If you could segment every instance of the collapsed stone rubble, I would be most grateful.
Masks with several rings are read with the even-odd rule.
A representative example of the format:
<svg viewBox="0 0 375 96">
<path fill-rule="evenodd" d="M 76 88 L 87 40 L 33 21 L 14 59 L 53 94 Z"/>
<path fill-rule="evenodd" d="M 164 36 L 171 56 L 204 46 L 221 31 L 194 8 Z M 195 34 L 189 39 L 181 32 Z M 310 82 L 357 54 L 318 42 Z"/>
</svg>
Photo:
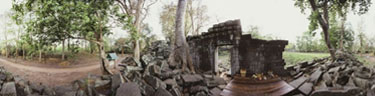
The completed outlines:
<svg viewBox="0 0 375 96">
<path fill-rule="evenodd" d="M 302 62 L 294 66 L 288 67 L 287 69 L 291 74 L 293 79 L 288 83 L 292 86 L 297 89 L 291 94 L 309 95 L 316 96 L 356 96 L 354 95 L 363 96 L 374 96 L 375 90 L 375 70 L 367 67 L 356 58 L 355 59 L 354 55 L 349 53 L 338 51 L 337 54 L 337 60 L 333 61 L 329 58 L 316 59 L 312 61 Z"/>
<path fill-rule="evenodd" d="M 77 80 L 71 84 L 52 88 L 39 84 L 31 83 L 22 79 L 18 76 L 14 76 L 3 68 L 5 67 L 0 67 L 0 81 L 1 87 L 0 96 L 218 96 L 226 84 L 226 81 L 222 78 L 216 76 L 200 74 L 192 74 L 188 72 L 182 72 L 178 64 L 169 64 L 167 60 L 170 50 L 168 44 L 164 41 L 158 41 L 153 43 L 149 50 L 152 50 L 142 54 L 140 62 L 135 61 L 131 56 L 123 60 L 119 66 L 123 66 L 120 73 L 111 75 L 103 75 L 99 76 L 95 75 L 90 75 L 86 78 Z"/>
<path fill-rule="evenodd" d="M 223 88 L 218 86 L 226 86 L 226 81 L 222 78 L 216 76 L 201 74 L 192 74 L 188 72 L 182 72 L 180 65 L 176 64 L 170 64 L 166 61 L 170 52 L 168 44 L 164 41 L 158 41 L 152 43 L 149 49 L 150 51 L 145 52 L 141 57 L 141 62 L 137 62 L 133 59 L 124 59 L 129 61 L 123 61 L 126 62 L 130 62 L 139 63 L 134 65 L 141 65 L 142 70 L 138 70 L 130 65 L 124 64 L 120 65 L 125 67 L 123 71 L 120 76 L 124 78 L 126 83 L 133 84 L 134 86 L 138 86 L 139 90 L 128 90 L 131 92 L 142 93 L 139 95 L 131 95 L 134 96 L 194 96 L 216 96 L 220 93 Z M 119 87 L 116 93 L 123 92 L 130 86 Z M 115 95 L 118 96 L 129 96 L 127 95 Z M 129 88 L 131 89 L 135 87 Z"/>
</svg>

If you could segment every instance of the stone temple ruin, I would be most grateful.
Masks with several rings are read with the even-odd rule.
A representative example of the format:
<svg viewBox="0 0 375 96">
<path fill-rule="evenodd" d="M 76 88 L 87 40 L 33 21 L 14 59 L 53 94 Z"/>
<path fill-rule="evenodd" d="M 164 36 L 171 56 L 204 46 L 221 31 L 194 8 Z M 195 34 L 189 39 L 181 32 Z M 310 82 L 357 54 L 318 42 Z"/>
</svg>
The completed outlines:
<svg viewBox="0 0 375 96">
<path fill-rule="evenodd" d="M 234 20 L 217 24 L 212 27 L 206 32 L 202 33 L 202 35 L 189 37 L 188 36 L 187 40 L 190 46 L 190 51 L 192 55 L 193 63 L 199 71 L 204 72 L 210 71 L 213 73 L 218 73 L 218 47 L 223 46 L 231 46 L 230 53 L 230 72 L 228 72 L 234 79 L 230 81 L 228 85 L 224 89 L 220 95 L 227 96 L 255 96 L 267 94 L 272 95 L 270 96 L 286 94 L 294 89 L 293 87 L 289 85 L 284 81 L 276 76 L 286 76 L 289 74 L 284 68 L 285 63 L 282 57 L 282 53 L 285 47 L 288 43 L 288 41 L 282 40 L 264 40 L 252 38 L 251 34 L 242 35 L 240 20 Z M 255 78 L 265 78 L 266 76 L 262 74 L 268 74 L 271 73 L 272 77 L 266 80 L 258 81 L 251 77 L 261 74 L 263 75 Z"/>
<path fill-rule="evenodd" d="M 265 73 L 272 70 L 275 73 L 280 76 L 284 76 L 288 73 L 284 69 L 285 62 L 282 58 L 282 52 L 284 51 L 284 47 L 288 44 L 288 41 L 282 40 L 264 40 L 252 38 L 251 34 L 242 35 L 241 25 L 240 20 L 233 20 L 214 25 L 213 27 L 209 28 L 208 32 L 203 32 L 202 35 L 188 37 L 187 40 L 190 46 L 193 62 L 197 69 L 204 72 L 212 70 L 217 73 L 218 59 L 217 52 L 219 46 L 232 46 L 230 50 L 230 57 L 231 69 L 230 73 L 232 76 L 239 73 L 241 69 L 245 69 L 248 77 L 249 76 L 256 73 Z"/>
</svg>

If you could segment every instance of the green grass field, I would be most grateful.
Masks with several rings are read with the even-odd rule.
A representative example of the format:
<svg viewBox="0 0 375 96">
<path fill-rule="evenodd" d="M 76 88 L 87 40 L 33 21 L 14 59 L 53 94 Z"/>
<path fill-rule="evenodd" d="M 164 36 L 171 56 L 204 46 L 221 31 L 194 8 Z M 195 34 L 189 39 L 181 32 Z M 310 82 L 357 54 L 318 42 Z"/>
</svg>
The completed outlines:
<svg viewBox="0 0 375 96">
<path fill-rule="evenodd" d="M 283 52 L 283 59 L 285 60 L 286 64 L 286 66 L 289 66 L 297 64 L 299 62 L 306 61 L 310 61 L 314 59 L 328 57 L 329 55 L 329 53 L 309 53 L 293 52 Z"/>
</svg>

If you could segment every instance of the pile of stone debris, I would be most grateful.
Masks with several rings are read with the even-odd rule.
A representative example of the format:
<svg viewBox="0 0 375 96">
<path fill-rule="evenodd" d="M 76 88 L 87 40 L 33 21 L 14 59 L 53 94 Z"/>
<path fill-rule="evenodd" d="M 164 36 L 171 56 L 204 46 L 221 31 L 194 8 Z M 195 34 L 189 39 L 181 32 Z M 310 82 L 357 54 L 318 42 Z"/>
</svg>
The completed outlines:
<svg viewBox="0 0 375 96">
<path fill-rule="evenodd" d="M 321 96 L 375 96 L 375 71 L 373 68 L 369 68 L 365 66 L 357 59 L 352 54 L 338 51 L 336 54 L 336 58 L 335 62 L 328 58 L 317 59 L 309 62 L 303 62 L 298 64 L 294 66 L 288 67 L 287 69 L 291 74 L 294 78 L 288 83 L 297 89 L 290 94 Z"/>
<path fill-rule="evenodd" d="M 41 84 L 30 83 L 30 82 L 23 79 L 21 77 L 12 75 L 13 74 L 5 70 L 4 66 L 0 67 L 0 86 L 1 90 L 0 92 L 0 96 L 42 96 L 40 95 L 48 96 L 52 96 L 56 95 L 54 89 L 49 88 Z"/>
<path fill-rule="evenodd" d="M 227 83 L 224 79 L 216 76 L 200 74 L 194 74 L 187 72 L 182 72 L 179 65 L 168 64 L 167 59 L 170 52 L 168 45 L 165 41 L 159 41 L 152 43 L 149 51 L 145 52 L 141 57 L 141 62 L 137 62 L 131 57 L 127 58 L 122 61 L 120 72 L 118 74 L 110 75 L 103 75 L 99 76 L 95 75 L 90 75 L 86 78 L 74 81 L 72 84 L 50 88 L 41 84 L 34 84 L 24 80 L 17 76 L 14 76 L 2 67 L 0 67 L 0 81 L 1 87 L 0 96 L 218 96 Z"/>
<path fill-rule="evenodd" d="M 218 96 L 226 85 L 226 81 L 222 78 L 216 76 L 200 74 L 194 74 L 187 72 L 182 72 L 180 65 L 176 64 L 170 64 L 167 62 L 168 56 L 170 52 L 168 45 L 165 41 L 159 41 L 151 43 L 150 51 L 145 52 L 141 57 L 141 62 L 137 62 L 131 57 L 123 60 L 121 66 L 123 66 L 122 74 L 117 76 L 119 78 L 124 78 L 124 80 L 112 80 L 112 82 L 118 82 L 118 84 L 112 84 L 112 88 L 120 87 L 116 89 L 116 96 Z"/>
</svg>

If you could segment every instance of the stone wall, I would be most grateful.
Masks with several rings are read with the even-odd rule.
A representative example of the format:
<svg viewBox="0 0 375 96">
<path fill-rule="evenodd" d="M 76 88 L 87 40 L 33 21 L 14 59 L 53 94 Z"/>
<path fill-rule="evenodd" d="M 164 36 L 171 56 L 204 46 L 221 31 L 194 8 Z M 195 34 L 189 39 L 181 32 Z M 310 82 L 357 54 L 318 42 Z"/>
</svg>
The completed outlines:
<svg viewBox="0 0 375 96">
<path fill-rule="evenodd" d="M 240 20 L 230 20 L 232 21 L 222 22 L 224 23 L 215 24 L 213 27 L 209 28 L 208 32 L 203 32 L 202 35 L 195 36 L 191 36 L 187 38 L 190 47 L 193 60 L 193 63 L 196 67 L 198 69 L 205 72 L 206 71 L 214 71 L 215 61 L 215 50 L 216 50 L 218 46 L 231 45 L 234 47 L 231 50 L 231 54 L 234 56 L 231 56 L 231 62 L 232 66 L 239 66 L 238 57 L 238 47 L 239 41 L 241 37 L 241 33 L 242 33 Z M 239 69 L 237 67 L 231 67 Z"/>
<path fill-rule="evenodd" d="M 288 42 L 283 40 L 269 40 L 271 41 L 257 39 L 253 39 L 252 40 L 251 35 L 243 35 L 241 41 L 240 39 L 239 50 L 240 54 L 238 55 L 241 57 L 239 61 L 240 61 L 240 67 L 247 70 L 248 75 L 249 75 L 257 73 L 265 73 L 269 71 L 271 71 L 278 74 L 279 75 L 283 75 L 283 76 L 287 75 L 284 69 L 285 62 L 284 61 L 282 57 L 282 53 L 284 50 L 285 44 L 286 46 Z"/>
<path fill-rule="evenodd" d="M 232 46 L 231 51 L 230 64 L 231 62 L 231 76 L 239 73 L 240 68 L 246 69 L 249 76 L 250 75 L 256 73 L 264 73 L 272 70 L 275 73 L 279 75 L 285 75 L 287 74 L 284 69 L 285 62 L 282 58 L 282 52 L 284 51 L 284 47 L 288 44 L 288 41 L 282 40 L 272 40 L 268 41 L 266 40 L 254 39 L 249 35 L 242 35 L 242 32 L 240 20 L 232 20 L 217 24 L 216 23 L 213 27 L 209 28 L 208 32 L 203 32 L 202 35 L 194 36 L 188 36 L 187 40 L 190 46 L 193 63 L 196 67 L 196 68 L 202 72 L 210 71 L 215 72 L 215 65 L 217 62 L 215 59 L 215 52 L 217 52 L 217 47 L 222 46 L 228 45 Z"/>
</svg>

